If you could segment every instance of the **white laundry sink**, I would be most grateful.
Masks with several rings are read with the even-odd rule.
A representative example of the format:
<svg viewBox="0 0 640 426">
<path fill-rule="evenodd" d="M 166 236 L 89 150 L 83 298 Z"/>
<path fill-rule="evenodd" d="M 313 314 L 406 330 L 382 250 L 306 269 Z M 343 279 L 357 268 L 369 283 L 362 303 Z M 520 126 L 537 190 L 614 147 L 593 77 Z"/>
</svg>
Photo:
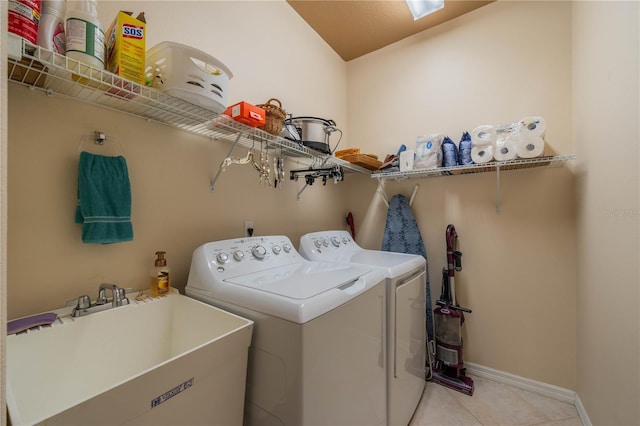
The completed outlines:
<svg viewBox="0 0 640 426">
<path fill-rule="evenodd" d="M 248 348 L 251 340 L 253 322 L 179 294 L 142 301 L 77 318 L 63 317 L 51 326 L 8 336 L 6 343 L 6 377 L 8 410 L 13 425 L 47 424 L 118 425 L 145 424 L 149 425 L 228 424 L 242 424 Z"/>
</svg>

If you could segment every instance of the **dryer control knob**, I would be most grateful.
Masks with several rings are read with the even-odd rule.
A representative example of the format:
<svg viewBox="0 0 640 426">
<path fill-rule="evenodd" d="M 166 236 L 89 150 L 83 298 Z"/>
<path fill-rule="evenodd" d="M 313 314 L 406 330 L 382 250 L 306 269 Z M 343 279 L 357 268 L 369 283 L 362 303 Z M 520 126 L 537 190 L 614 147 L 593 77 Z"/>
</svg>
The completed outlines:
<svg viewBox="0 0 640 426">
<path fill-rule="evenodd" d="M 339 247 L 340 246 L 340 242 L 339 238 L 334 236 L 334 237 L 331 238 L 331 242 L 335 247 Z"/>
<path fill-rule="evenodd" d="M 217 254 L 216 259 L 218 263 L 222 264 L 226 263 L 228 259 L 228 255 L 224 252 L 221 252 Z"/>
<path fill-rule="evenodd" d="M 283 251 L 284 249 L 285 253 L 290 253 L 292 248 L 289 244 L 284 244 L 283 247 Z"/>
<path fill-rule="evenodd" d="M 266 255 L 267 251 L 265 247 L 261 245 L 258 245 L 252 248 L 252 255 L 258 259 L 263 259 Z"/>
<path fill-rule="evenodd" d="M 244 256 L 244 252 L 240 250 L 236 250 L 233 254 L 233 256 L 236 261 L 240 261 L 243 260 Z"/>
<path fill-rule="evenodd" d="M 314 244 L 316 248 L 321 248 L 322 244 L 322 241 L 320 240 L 316 240 L 315 239 Z"/>
<path fill-rule="evenodd" d="M 324 244 L 324 247 L 328 247 L 329 245 L 329 240 L 327 238 L 323 238 L 322 243 L 323 246 Z"/>
<path fill-rule="evenodd" d="M 273 246 L 272 249 L 273 253 L 277 255 L 281 253 L 281 247 L 277 245 Z"/>
</svg>

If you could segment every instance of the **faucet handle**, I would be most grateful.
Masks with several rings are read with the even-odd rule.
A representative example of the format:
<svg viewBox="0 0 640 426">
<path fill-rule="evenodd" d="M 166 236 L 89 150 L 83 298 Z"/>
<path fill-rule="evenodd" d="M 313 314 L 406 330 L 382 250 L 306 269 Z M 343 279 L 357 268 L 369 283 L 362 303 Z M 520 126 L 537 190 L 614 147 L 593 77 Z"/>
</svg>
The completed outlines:
<svg viewBox="0 0 640 426">
<path fill-rule="evenodd" d="M 87 295 L 83 295 L 78 298 L 76 308 L 79 309 L 88 309 L 91 305 L 91 301 L 89 296 Z"/>
<path fill-rule="evenodd" d="M 126 289 L 122 288 L 118 288 L 117 291 L 118 294 L 121 301 L 121 305 L 126 305 L 130 303 L 128 298 L 126 296 Z"/>
<path fill-rule="evenodd" d="M 87 312 L 85 311 L 91 307 L 91 300 L 89 296 L 87 295 L 83 295 L 78 298 L 77 301 L 76 305 L 73 310 L 71 315 L 73 316 L 71 317 L 77 317 L 82 315 L 84 315 L 82 314 Z"/>
</svg>

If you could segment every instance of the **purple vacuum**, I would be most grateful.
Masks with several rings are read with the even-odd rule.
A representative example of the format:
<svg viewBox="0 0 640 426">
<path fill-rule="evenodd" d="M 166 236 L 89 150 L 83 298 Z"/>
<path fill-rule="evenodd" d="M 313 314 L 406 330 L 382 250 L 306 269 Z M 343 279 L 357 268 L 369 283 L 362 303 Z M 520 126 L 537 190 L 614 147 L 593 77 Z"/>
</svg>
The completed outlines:
<svg viewBox="0 0 640 426">
<path fill-rule="evenodd" d="M 461 259 L 462 253 L 457 250 L 458 236 L 454 226 L 450 224 L 446 230 L 447 258 L 447 267 L 443 268 L 442 285 L 442 293 L 434 312 L 436 350 L 433 368 L 432 381 L 468 395 L 473 395 L 474 385 L 472 378 L 466 376 L 466 370 L 463 363 L 463 356 L 462 325 L 464 321 L 464 312 L 471 314 L 472 310 L 458 306 L 455 295 L 455 271 L 462 271 Z"/>
</svg>

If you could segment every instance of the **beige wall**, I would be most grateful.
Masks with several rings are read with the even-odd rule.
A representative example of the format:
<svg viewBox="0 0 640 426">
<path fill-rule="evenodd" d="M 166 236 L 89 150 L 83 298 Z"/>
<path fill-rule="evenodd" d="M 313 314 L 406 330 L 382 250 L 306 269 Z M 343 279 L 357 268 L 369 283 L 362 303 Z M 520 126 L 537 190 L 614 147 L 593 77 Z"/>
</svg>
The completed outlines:
<svg viewBox="0 0 640 426">
<path fill-rule="evenodd" d="M 467 361 L 574 390 L 576 385 L 576 337 L 574 183 L 570 168 L 509 171 L 501 173 L 502 213 L 496 213 L 496 177 L 495 173 L 433 178 L 386 184 L 388 197 L 400 192 L 409 197 L 415 184 L 421 185 L 413 206 L 427 250 L 432 301 L 440 296 L 441 268 L 446 265 L 445 226 L 455 224 L 463 254 L 463 270 L 455 276 L 460 303 L 473 309 L 466 322 L 465 352 Z M 381 156 L 396 152 L 401 143 L 414 148 L 416 135 L 442 132 L 458 142 L 463 131 L 482 125 L 514 121 L 531 114 L 546 117 L 549 152 L 573 154 L 571 94 L 571 4 L 566 2 L 498 2 L 348 63 L 349 141 Z M 347 206 L 357 211 L 360 228 L 360 243 L 379 249 L 387 210 L 375 193 L 376 181 L 362 179 L 366 192 L 359 186 L 348 186 L 353 195 Z"/>
<path fill-rule="evenodd" d="M 577 390 L 593 424 L 624 425 L 640 425 L 640 293 L 639 174 L 640 106 L 639 26 L 640 10 L 638 2 L 578 2 L 573 7 L 573 38 L 574 126 L 578 158 L 577 283 L 577 367 L 578 371 Z M 596 28 L 607 28 L 606 32 L 592 31 Z"/>
<path fill-rule="evenodd" d="M 287 180 L 279 190 L 260 187 L 257 173 L 247 166 L 231 166 L 218 180 L 215 193 L 209 193 L 209 182 L 231 146 L 129 116 L 11 84 L 9 88 L 8 155 L 8 319 L 56 308 L 84 293 L 94 297 L 99 283 L 107 281 L 134 288 L 146 288 L 155 250 L 166 250 L 169 263 L 173 270 L 173 285 L 182 290 L 186 283 L 191 254 L 196 247 L 204 242 L 240 236 L 244 232 L 243 220 L 254 220 L 257 235 L 286 234 L 295 242 L 302 233 L 345 226 L 341 184 L 314 185 L 303 192 L 300 201 L 296 200 L 296 194 L 304 184 Z M 231 81 L 230 102 L 242 100 L 260 104 L 271 97 L 278 97 L 290 112 L 332 118 L 340 125 L 346 122 L 346 65 L 285 2 L 179 2 L 144 2 L 149 28 L 149 46 L 165 39 L 195 46 L 219 58 L 236 74 Z M 80 146 L 81 138 L 92 134 L 94 130 L 100 130 L 113 140 L 112 146 L 121 145 L 126 155 L 132 186 L 134 242 L 109 245 L 84 245 L 81 241 L 81 227 L 73 223 L 76 195 L 77 161 L 80 147 L 99 152 L 91 143 Z M 130 4 L 100 1 L 100 17 L 114 16 L 118 9 L 131 8 Z M 286 161 L 287 169 L 303 167 L 292 161 Z M 242 156 L 247 152 L 239 148 L 233 156 Z"/>
</svg>

